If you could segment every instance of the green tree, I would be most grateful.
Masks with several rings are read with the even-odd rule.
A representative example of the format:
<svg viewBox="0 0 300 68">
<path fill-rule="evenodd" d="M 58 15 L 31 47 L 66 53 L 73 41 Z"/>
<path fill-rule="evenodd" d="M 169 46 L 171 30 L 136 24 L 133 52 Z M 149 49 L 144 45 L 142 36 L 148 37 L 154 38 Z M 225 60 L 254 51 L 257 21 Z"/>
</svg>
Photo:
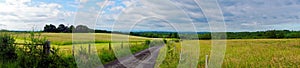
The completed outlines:
<svg viewBox="0 0 300 68">
<path fill-rule="evenodd" d="M 88 26 L 82 25 L 78 25 L 77 27 L 76 25 L 75 32 L 78 33 L 88 33 L 92 31 L 92 30 L 87 27 Z"/>
<path fill-rule="evenodd" d="M 1 59 L 0 60 L 5 61 L 15 59 L 17 58 L 16 47 L 14 44 L 15 40 L 16 39 L 12 38 L 14 37 L 6 33 L 0 33 L 0 57 Z"/>
<path fill-rule="evenodd" d="M 67 28 L 64 24 L 60 24 L 57 29 L 58 32 L 67 32 L 68 30 L 67 31 L 68 27 Z"/>
<path fill-rule="evenodd" d="M 74 31 L 75 29 L 75 28 L 72 24 L 68 29 L 68 33 L 70 33 Z"/>
<path fill-rule="evenodd" d="M 46 25 L 44 28 L 44 32 L 57 32 L 56 26 L 51 24 L 50 25 Z"/>
</svg>

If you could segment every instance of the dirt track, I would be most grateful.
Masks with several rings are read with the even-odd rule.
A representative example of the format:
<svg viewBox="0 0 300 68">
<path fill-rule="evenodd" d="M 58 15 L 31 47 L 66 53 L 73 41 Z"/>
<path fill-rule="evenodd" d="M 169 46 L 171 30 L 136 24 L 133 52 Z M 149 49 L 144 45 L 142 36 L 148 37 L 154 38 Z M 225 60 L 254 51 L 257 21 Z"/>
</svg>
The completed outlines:
<svg viewBox="0 0 300 68">
<path fill-rule="evenodd" d="M 103 66 L 106 68 L 154 68 L 155 64 L 155 62 L 159 53 L 160 49 L 163 46 L 154 46 L 152 47 L 151 47 L 135 54 L 133 55 L 135 56 L 132 56 L 124 57 L 118 60 L 116 60 L 112 62 L 105 65 Z M 123 63 L 120 63 L 121 62 Z"/>
</svg>

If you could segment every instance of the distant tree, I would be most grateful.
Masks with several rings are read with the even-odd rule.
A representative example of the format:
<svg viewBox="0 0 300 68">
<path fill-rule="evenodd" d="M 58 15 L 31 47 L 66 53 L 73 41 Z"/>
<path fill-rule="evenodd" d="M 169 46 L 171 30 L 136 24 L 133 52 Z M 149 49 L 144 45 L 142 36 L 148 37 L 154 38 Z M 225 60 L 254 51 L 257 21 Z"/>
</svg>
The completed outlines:
<svg viewBox="0 0 300 68">
<path fill-rule="evenodd" d="M 44 32 L 57 32 L 68 33 L 72 33 L 73 31 L 79 33 L 83 33 L 92 32 L 93 30 L 88 28 L 88 27 L 84 25 L 80 25 L 76 26 L 76 29 L 72 24 L 70 27 L 63 25 L 65 24 L 60 24 L 56 29 L 56 26 L 51 24 L 49 25 L 45 25 L 44 30 Z M 107 30 L 106 32 L 108 32 Z"/>
<path fill-rule="evenodd" d="M 74 29 L 75 31 L 75 28 L 72 24 L 68 29 L 68 33 L 72 33 L 73 31 Z"/>
<path fill-rule="evenodd" d="M 88 33 L 92 31 L 92 30 L 87 27 L 88 26 L 82 25 L 78 25 L 77 27 L 76 25 L 75 32 L 78 33 Z"/>
<path fill-rule="evenodd" d="M 69 28 L 64 25 L 64 24 L 60 24 L 57 29 L 58 32 L 64 32 L 64 33 L 69 31 L 67 29 Z"/>
<path fill-rule="evenodd" d="M 51 24 L 49 25 L 50 27 L 50 32 L 57 32 L 56 26 Z"/>
<path fill-rule="evenodd" d="M 178 33 L 174 32 L 175 33 L 171 33 L 169 34 L 169 38 L 179 38 L 179 37 Z"/>
<path fill-rule="evenodd" d="M 50 26 L 49 25 L 45 25 L 44 30 L 44 32 L 50 32 Z"/>
<path fill-rule="evenodd" d="M 1 29 L 0 32 L 9 32 L 9 30 L 3 29 Z"/>
<path fill-rule="evenodd" d="M 44 32 L 57 32 L 56 26 L 51 24 L 50 25 L 46 25 L 44 28 Z"/>
</svg>

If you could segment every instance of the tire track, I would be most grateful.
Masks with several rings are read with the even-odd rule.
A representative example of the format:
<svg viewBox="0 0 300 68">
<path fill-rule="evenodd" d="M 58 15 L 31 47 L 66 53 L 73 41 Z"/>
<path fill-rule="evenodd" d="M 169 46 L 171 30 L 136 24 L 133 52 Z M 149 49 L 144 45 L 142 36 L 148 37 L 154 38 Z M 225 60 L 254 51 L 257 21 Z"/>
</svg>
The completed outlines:
<svg viewBox="0 0 300 68">
<path fill-rule="evenodd" d="M 156 59 L 157 59 L 160 49 L 163 46 L 154 46 L 152 47 L 151 47 L 140 52 L 136 53 L 132 56 L 124 57 L 118 60 L 116 60 L 112 62 L 105 65 L 103 66 L 106 68 L 154 68 Z"/>
</svg>

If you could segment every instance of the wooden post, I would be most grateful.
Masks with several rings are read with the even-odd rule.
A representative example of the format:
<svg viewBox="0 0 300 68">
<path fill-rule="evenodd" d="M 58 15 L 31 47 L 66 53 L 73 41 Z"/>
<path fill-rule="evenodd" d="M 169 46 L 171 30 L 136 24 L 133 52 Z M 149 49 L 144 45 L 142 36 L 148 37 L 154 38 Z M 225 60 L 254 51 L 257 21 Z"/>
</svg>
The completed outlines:
<svg viewBox="0 0 300 68">
<path fill-rule="evenodd" d="M 74 56 L 75 45 L 73 43 L 72 48 L 72 55 Z"/>
<path fill-rule="evenodd" d="M 51 49 L 50 43 L 51 45 L 50 41 L 47 40 L 44 45 L 43 47 L 44 53 L 44 54 L 49 55 L 50 53 L 50 47 Z"/>
<path fill-rule="evenodd" d="M 91 50 L 90 52 L 91 44 L 89 44 L 88 47 L 88 52 L 90 55 Z"/>
<path fill-rule="evenodd" d="M 113 49 L 111 47 L 111 42 L 109 42 L 109 50 Z"/>
<path fill-rule="evenodd" d="M 135 44 L 138 45 L 137 43 L 138 43 L 136 40 Z"/>
<path fill-rule="evenodd" d="M 123 48 L 123 40 L 121 43 L 121 48 Z"/>
<path fill-rule="evenodd" d="M 208 68 L 208 55 L 206 55 L 205 64 L 205 68 Z"/>
</svg>

